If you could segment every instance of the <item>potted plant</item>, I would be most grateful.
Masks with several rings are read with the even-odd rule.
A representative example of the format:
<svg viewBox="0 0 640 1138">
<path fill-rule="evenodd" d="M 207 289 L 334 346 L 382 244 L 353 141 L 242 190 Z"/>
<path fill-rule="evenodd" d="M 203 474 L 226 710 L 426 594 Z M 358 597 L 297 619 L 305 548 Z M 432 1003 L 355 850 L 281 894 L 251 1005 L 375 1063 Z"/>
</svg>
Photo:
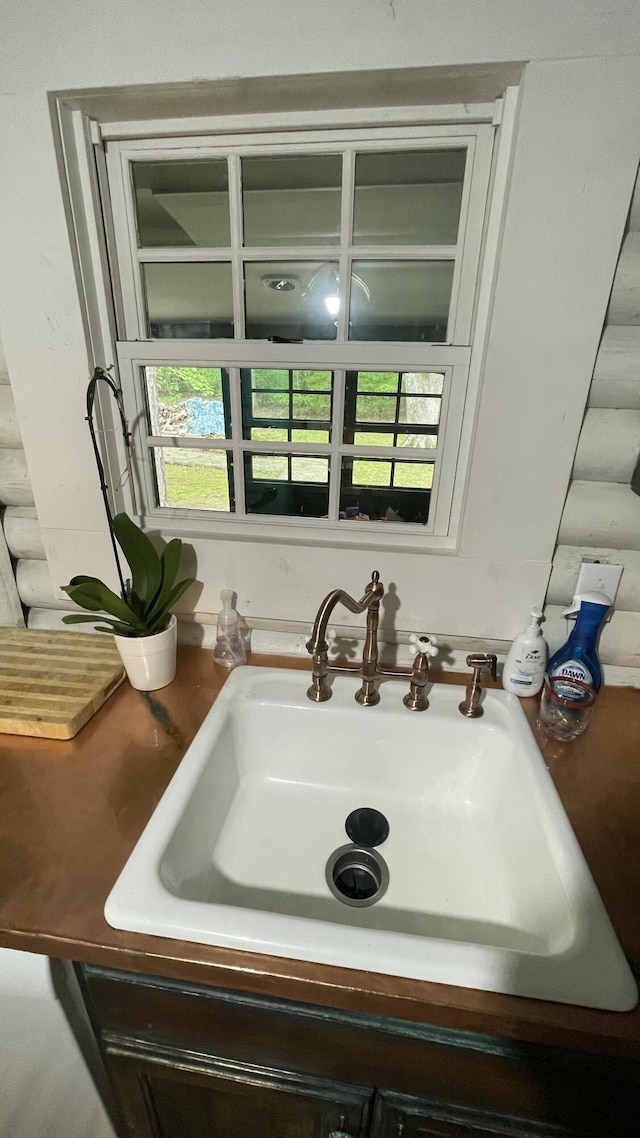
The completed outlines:
<svg viewBox="0 0 640 1138">
<path fill-rule="evenodd" d="M 113 517 L 112 532 L 120 546 L 131 571 L 131 579 L 124 583 L 120 596 L 97 578 L 83 575 L 75 576 L 63 589 L 74 603 L 96 615 L 70 614 L 62 618 L 65 624 L 93 623 L 97 631 L 113 634 L 130 683 L 138 690 L 149 691 L 166 686 L 174 679 L 176 668 L 177 623 L 172 608 L 195 579 L 190 578 L 175 582 L 182 555 L 182 541 L 176 538 L 169 542 L 159 555 L 148 537 L 124 512 Z"/>
</svg>

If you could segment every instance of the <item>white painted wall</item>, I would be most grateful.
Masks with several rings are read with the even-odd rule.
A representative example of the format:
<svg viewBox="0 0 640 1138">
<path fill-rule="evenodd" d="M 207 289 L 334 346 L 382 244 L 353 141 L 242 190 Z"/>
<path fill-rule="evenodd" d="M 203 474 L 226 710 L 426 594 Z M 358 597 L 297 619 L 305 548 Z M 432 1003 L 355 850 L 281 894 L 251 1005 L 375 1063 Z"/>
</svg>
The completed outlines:
<svg viewBox="0 0 640 1138">
<path fill-rule="evenodd" d="M 525 0 L 381 1 L 241 0 L 184 0 L 177 29 L 174 9 L 163 0 L 143 0 L 138 5 L 60 0 L 54 11 L 5 2 L 0 60 L 0 164 L 0 321 L 39 516 L 54 580 L 61 583 L 76 571 L 107 573 L 110 560 L 83 416 L 88 364 L 45 93 L 55 89 L 366 69 L 527 60 L 514 165 L 460 548 L 456 556 L 337 551 L 194 541 L 204 588 L 196 607 L 215 611 L 220 587 L 236 586 L 241 606 L 251 616 L 310 619 L 322 592 L 339 583 L 357 592 L 376 560 L 403 600 L 397 627 L 510 638 L 518 629 L 528 605 L 542 600 L 637 165 L 640 133 L 640 59 L 627 53 L 640 42 L 640 9 L 635 0 L 545 0 L 532 5 Z"/>
</svg>

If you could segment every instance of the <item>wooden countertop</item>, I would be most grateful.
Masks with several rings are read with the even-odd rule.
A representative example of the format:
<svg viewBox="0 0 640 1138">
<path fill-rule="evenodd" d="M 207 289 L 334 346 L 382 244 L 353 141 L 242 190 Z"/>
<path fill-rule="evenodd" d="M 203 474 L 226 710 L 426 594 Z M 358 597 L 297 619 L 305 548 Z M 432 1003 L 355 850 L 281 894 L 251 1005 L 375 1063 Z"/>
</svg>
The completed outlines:
<svg viewBox="0 0 640 1138">
<path fill-rule="evenodd" d="M 640 1058 L 640 1011 L 612 1013 L 259 955 L 115 930 L 103 918 L 105 900 L 185 751 L 227 676 L 212 660 L 212 652 L 186 647 L 179 649 L 178 679 L 163 691 L 144 696 L 124 684 L 73 740 L 63 742 L 7 736 L 0 741 L 0 945 L 90 963 L 334 1007 L 512 1038 Z M 636 968 L 640 968 L 640 690 L 628 688 L 603 688 L 587 733 L 572 744 L 545 743 L 542 750 L 625 952 Z M 307 661 L 254 656 L 250 663 L 308 668 Z M 538 700 L 522 701 L 533 724 Z"/>
</svg>

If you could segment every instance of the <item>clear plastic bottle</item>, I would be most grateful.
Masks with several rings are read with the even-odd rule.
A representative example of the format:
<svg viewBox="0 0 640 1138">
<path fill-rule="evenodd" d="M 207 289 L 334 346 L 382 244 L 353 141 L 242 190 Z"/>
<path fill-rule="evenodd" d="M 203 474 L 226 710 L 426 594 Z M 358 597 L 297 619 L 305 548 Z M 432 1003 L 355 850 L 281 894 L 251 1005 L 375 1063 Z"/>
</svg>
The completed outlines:
<svg viewBox="0 0 640 1138">
<path fill-rule="evenodd" d="M 214 661 L 225 667 L 232 668 L 246 663 L 246 655 L 240 630 L 238 614 L 232 607 L 233 590 L 226 589 L 221 591 L 220 598 L 223 605 L 218 615 L 216 644 L 214 651 Z"/>
</svg>

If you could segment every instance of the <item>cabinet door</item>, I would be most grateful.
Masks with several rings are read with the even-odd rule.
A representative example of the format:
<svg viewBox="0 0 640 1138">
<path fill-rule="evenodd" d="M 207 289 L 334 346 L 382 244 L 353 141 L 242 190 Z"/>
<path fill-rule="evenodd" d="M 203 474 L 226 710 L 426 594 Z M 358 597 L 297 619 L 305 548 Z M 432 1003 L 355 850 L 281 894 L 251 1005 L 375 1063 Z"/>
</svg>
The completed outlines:
<svg viewBox="0 0 640 1138">
<path fill-rule="evenodd" d="M 498 1138 L 555 1138 L 585 1138 L 585 1132 L 508 1116 L 492 1115 L 487 1112 L 385 1092 L 380 1092 L 376 1096 L 371 1133 L 372 1138 Z"/>
<path fill-rule="evenodd" d="M 372 1092 L 365 1088 L 351 1088 L 325 1081 L 212 1059 L 186 1061 L 176 1056 L 141 1059 L 112 1054 L 107 1055 L 107 1063 L 118 1093 L 128 1135 L 132 1138 L 288 1138 L 363 1138 L 367 1135 Z"/>
</svg>

